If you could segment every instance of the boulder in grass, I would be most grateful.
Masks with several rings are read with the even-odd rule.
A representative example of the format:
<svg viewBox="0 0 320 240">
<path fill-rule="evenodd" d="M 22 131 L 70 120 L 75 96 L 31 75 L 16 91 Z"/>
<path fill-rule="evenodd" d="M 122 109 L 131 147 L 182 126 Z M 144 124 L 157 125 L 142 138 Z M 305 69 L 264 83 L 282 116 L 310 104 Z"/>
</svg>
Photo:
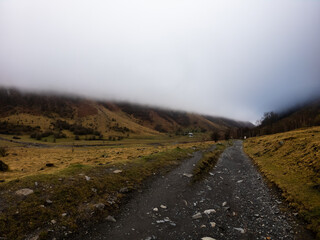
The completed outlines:
<svg viewBox="0 0 320 240">
<path fill-rule="evenodd" d="M 9 168 L 7 164 L 6 164 L 2 161 L 0 159 L 0 171 L 8 171 Z"/>
<path fill-rule="evenodd" d="M 15 193 L 18 195 L 25 196 L 32 194 L 34 191 L 33 190 L 28 188 L 24 188 L 24 189 L 17 190 Z"/>
</svg>

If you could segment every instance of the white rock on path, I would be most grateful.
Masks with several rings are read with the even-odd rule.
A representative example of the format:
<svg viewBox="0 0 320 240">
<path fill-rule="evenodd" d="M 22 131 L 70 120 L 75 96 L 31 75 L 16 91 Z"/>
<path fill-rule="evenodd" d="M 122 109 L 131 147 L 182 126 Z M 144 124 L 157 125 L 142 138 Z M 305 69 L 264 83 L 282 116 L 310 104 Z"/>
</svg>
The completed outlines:
<svg viewBox="0 0 320 240">
<path fill-rule="evenodd" d="M 204 214 L 210 215 L 212 213 L 216 213 L 216 210 L 214 209 L 208 209 L 204 211 Z"/>
<path fill-rule="evenodd" d="M 163 205 L 160 205 L 160 208 L 165 209 L 167 209 L 167 206 Z"/>
<path fill-rule="evenodd" d="M 158 212 L 159 211 L 158 208 L 153 208 L 154 213 L 155 212 Z"/>
<path fill-rule="evenodd" d="M 192 219 L 195 219 L 193 220 L 198 219 L 202 218 L 202 214 L 200 212 L 195 214 L 192 216 Z"/>
<path fill-rule="evenodd" d="M 28 188 L 24 188 L 24 189 L 17 190 L 15 193 L 18 195 L 26 196 L 31 194 L 35 192 L 33 190 Z"/>
<path fill-rule="evenodd" d="M 236 230 L 242 233 L 243 235 L 245 232 L 246 231 L 242 228 L 233 228 Z"/>
<path fill-rule="evenodd" d="M 113 216 L 109 215 L 110 216 L 107 216 L 106 220 L 110 222 L 116 222 L 116 220 Z"/>
<path fill-rule="evenodd" d="M 210 222 L 211 227 L 213 228 L 217 225 L 216 224 L 215 222 Z"/>
<path fill-rule="evenodd" d="M 227 205 L 227 202 L 223 202 L 222 205 L 223 207 Z"/>
<path fill-rule="evenodd" d="M 209 237 L 205 237 L 201 238 L 201 240 L 216 240 L 216 239 Z"/>
<path fill-rule="evenodd" d="M 189 178 L 190 178 L 194 175 L 192 174 L 184 173 L 183 176 L 185 176 Z"/>
</svg>

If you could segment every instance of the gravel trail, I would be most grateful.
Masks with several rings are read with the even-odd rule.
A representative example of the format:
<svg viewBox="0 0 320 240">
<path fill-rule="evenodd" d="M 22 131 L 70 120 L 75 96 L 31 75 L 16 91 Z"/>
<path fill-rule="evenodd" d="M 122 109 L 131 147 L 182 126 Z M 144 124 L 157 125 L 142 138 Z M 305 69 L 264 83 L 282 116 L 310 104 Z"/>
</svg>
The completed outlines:
<svg viewBox="0 0 320 240">
<path fill-rule="evenodd" d="M 134 194 L 129 202 L 123 206 L 119 214 L 115 216 L 116 222 L 106 222 L 96 226 L 85 234 L 76 237 L 75 239 L 130 239 L 145 240 L 160 239 L 167 240 L 200 239 L 204 237 L 210 237 L 217 240 L 230 239 L 313 239 L 312 235 L 296 222 L 291 212 L 282 212 L 280 208 L 283 204 L 279 198 L 269 190 L 263 179 L 250 159 L 243 153 L 241 141 L 235 141 L 233 146 L 227 148 L 218 161 L 217 165 L 203 181 L 194 184 L 190 183 L 191 177 L 187 174 L 191 174 L 195 164 L 201 159 L 201 152 L 195 153 L 194 157 L 185 161 L 177 168 L 166 175 L 153 180 L 147 184 L 143 191 Z"/>
</svg>

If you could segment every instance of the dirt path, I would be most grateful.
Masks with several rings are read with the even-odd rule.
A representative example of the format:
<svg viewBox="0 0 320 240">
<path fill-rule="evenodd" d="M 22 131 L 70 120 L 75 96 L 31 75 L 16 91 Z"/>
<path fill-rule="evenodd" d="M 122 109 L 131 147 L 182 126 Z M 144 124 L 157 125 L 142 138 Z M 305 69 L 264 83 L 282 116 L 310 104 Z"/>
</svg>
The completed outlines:
<svg viewBox="0 0 320 240">
<path fill-rule="evenodd" d="M 184 173 L 191 173 L 195 163 L 201 158 L 201 153 L 196 153 L 194 157 L 186 161 L 179 167 L 173 171 L 153 181 L 140 193 L 136 193 L 133 197 L 122 209 L 119 215 L 115 216 L 117 222 L 106 222 L 97 226 L 82 236 L 78 236 L 74 239 L 142 239 L 146 240 L 157 239 L 200 239 L 204 237 L 211 237 L 218 240 L 229 239 L 313 239 L 309 233 L 305 231 L 295 223 L 290 213 L 282 213 L 279 208 L 281 203 L 276 196 L 271 193 L 264 182 L 261 176 L 253 165 L 250 159 L 243 153 L 241 141 L 236 141 L 234 145 L 226 150 L 221 156 L 216 166 L 205 180 L 191 185 L 190 180 Z M 201 218 L 195 219 L 191 217 L 197 213 L 201 213 Z M 211 214 L 205 214 L 204 210 L 213 209 Z"/>
</svg>

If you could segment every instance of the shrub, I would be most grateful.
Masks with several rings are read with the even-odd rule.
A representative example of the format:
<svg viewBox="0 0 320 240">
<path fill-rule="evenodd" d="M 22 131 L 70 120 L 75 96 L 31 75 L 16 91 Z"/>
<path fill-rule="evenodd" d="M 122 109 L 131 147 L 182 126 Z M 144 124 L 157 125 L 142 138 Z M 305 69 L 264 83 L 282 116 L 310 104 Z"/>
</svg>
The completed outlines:
<svg viewBox="0 0 320 240">
<path fill-rule="evenodd" d="M 2 161 L 0 159 L 0 171 L 8 171 L 9 168 L 7 164 L 6 164 Z"/>
<path fill-rule="evenodd" d="M 7 156 L 7 148 L 3 147 L 0 147 L 0 156 L 4 157 Z"/>
</svg>

